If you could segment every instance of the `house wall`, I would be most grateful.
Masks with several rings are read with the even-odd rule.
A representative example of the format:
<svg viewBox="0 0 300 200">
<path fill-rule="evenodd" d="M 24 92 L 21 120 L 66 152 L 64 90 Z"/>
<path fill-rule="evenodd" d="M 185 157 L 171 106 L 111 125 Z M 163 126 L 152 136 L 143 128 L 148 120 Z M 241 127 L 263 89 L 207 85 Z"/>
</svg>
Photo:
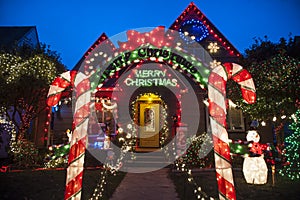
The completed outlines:
<svg viewBox="0 0 300 200">
<path fill-rule="evenodd" d="M 63 103 L 60 106 L 59 110 L 57 111 L 52 112 L 51 121 L 52 119 L 51 123 L 53 123 L 53 126 L 51 130 L 50 129 L 51 134 L 50 141 L 51 144 L 59 144 L 66 143 L 68 140 L 68 138 L 66 134 L 66 130 L 68 129 L 72 130 L 73 118 L 72 107 L 71 105 L 67 105 Z"/>
<path fill-rule="evenodd" d="M 267 124 L 268 125 L 264 126 L 259 125 L 257 129 L 257 130 L 260 136 L 260 143 L 269 143 L 273 144 L 273 134 L 271 122 L 267 122 Z M 240 132 L 236 132 L 228 131 L 229 139 L 235 140 L 239 140 L 246 141 L 246 138 L 247 132 L 250 128 L 249 124 L 252 122 L 248 119 L 245 119 L 245 131 Z"/>
</svg>

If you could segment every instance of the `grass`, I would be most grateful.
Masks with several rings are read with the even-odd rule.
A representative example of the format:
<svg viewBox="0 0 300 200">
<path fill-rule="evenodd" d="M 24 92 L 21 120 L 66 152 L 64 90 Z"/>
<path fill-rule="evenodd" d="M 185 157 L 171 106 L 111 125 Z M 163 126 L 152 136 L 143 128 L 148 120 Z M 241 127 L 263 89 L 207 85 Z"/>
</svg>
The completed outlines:
<svg viewBox="0 0 300 200">
<path fill-rule="evenodd" d="M 237 199 L 242 200 L 264 200 L 268 199 L 285 200 L 300 200 L 300 180 L 293 181 L 279 175 L 275 173 L 275 186 L 272 186 L 272 177 L 270 173 L 268 176 L 268 180 L 267 184 L 261 185 L 257 185 L 247 184 L 244 178 L 241 170 L 234 170 L 233 172 L 236 192 Z M 217 182 L 216 183 L 215 171 L 201 171 L 199 172 L 194 172 L 193 176 L 197 183 L 208 196 L 218 199 Z M 179 196 L 181 200 L 192 200 L 197 199 L 194 193 L 195 188 L 193 184 L 188 183 L 186 174 L 178 172 L 171 172 L 170 176 L 174 183 Z"/>
<path fill-rule="evenodd" d="M 52 200 L 63 199 L 64 197 L 65 186 L 66 170 L 56 170 L 36 171 L 26 170 L 22 172 L 16 172 L 0 173 L 0 199 L 4 200 L 8 200 L 12 199 L 17 200 Z M 92 195 L 97 184 L 100 178 L 101 169 L 95 170 L 85 170 L 83 178 L 82 199 L 89 199 Z M 112 195 L 115 189 L 123 179 L 126 173 L 119 172 L 116 176 L 110 175 L 108 176 L 107 185 L 105 186 L 104 199 L 109 199 Z"/>
</svg>

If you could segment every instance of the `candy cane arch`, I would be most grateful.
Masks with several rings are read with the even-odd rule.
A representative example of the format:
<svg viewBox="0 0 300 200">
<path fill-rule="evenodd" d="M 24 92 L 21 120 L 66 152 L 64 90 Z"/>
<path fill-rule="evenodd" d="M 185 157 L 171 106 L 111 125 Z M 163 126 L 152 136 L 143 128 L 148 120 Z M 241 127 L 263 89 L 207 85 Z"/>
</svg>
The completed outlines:
<svg viewBox="0 0 300 200">
<path fill-rule="evenodd" d="M 226 64 L 220 65 L 213 69 L 209 77 L 208 84 L 209 112 L 213 138 L 214 144 L 215 160 L 216 172 L 219 194 L 219 199 L 236 199 L 236 195 L 235 190 L 231 165 L 230 150 L 228 142 L 228 134 L 226 128 L 226 110 L 227 106 L 226 93 L 226 86 L 227 80 L 231 79 L 238 83 L 241 87 L 242 96 L 245 101 L 250 104 L 254 103 L 256 99 L 255 87 L 250 73 L 239 65 L 234 63 L 224 63 Z"/>
<path fill-rule="evenodd" d="M 60 99 L 61 99 L 62 93 L 67 87 L 72 86 L 73 86 L 75 77 L 77 73 L 76 71 L 68 71 L 63 73 L 54 79 L 50 86 L 46 102 L 48 106 L 53 106 L 57 105 Z"/>
<path fill-rule="evenodd" d="M 68 161 L 67 175 L 66 182 L 65 199 L 74 199 L 79 200 L 81 197 L 82 184 L 83 170 L 84 158 L 86 146 L 86 139 L 88 123 L 90 111 L 90 83 L 88 78 L 84 74 L 80 73 L 76 73 L 76 71 L 69 71 L 62 74 L 53 81 L 50 87 L 47 100 L 47 104 L 50 106 L 56 105 L 60 99 L 63 91 L 69 86 L 74 86 L 76 93 L 76 97 L 75 108 L 73 118 L 73 122 L 74 128 L 70 145 L 70 149 Z"/>
</svg>

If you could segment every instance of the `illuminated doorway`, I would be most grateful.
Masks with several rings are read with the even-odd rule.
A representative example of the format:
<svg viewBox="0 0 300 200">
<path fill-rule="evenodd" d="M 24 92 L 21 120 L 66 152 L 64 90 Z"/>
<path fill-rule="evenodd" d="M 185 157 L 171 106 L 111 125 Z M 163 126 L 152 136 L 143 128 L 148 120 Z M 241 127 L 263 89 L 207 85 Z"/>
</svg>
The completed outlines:
<svg viewBox="0 0 300 200">
<path fill-rule="evenodd" d="M 145 93 L 140 96 L 137 100 L 135 106 L 134 113 L 135 119 L 137 124 L 139 124 L 138 138 L 137 148 L 159 148 L 161 143 L 161 136 L 165 121 L 166 121 L 166 111 L 163 105 L 163 100 L 158 95 L 151 93 Z"/>
</svg>

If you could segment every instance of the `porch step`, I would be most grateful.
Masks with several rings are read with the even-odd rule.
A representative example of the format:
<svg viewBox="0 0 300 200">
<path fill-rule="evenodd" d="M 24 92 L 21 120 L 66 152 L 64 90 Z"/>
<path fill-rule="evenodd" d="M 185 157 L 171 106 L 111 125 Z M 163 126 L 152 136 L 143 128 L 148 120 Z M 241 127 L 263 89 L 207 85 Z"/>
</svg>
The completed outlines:
<svg viewBox="0 0 300 200">
<path fill-rule="evenodd" d="M 140 153 L 142 152 L 136 152 L 135 155 L 135 159 L 131 159 L 130 156 L 131 156 L 129 153 L 122 168 L 122 170 L 127 172 L 134 173 L 144 173 L 158 170 L 167 166 L 170 164 L 167 159 L 163 151 L 155 151 L 153 152 L 146 152 Z"/>
</svg>

